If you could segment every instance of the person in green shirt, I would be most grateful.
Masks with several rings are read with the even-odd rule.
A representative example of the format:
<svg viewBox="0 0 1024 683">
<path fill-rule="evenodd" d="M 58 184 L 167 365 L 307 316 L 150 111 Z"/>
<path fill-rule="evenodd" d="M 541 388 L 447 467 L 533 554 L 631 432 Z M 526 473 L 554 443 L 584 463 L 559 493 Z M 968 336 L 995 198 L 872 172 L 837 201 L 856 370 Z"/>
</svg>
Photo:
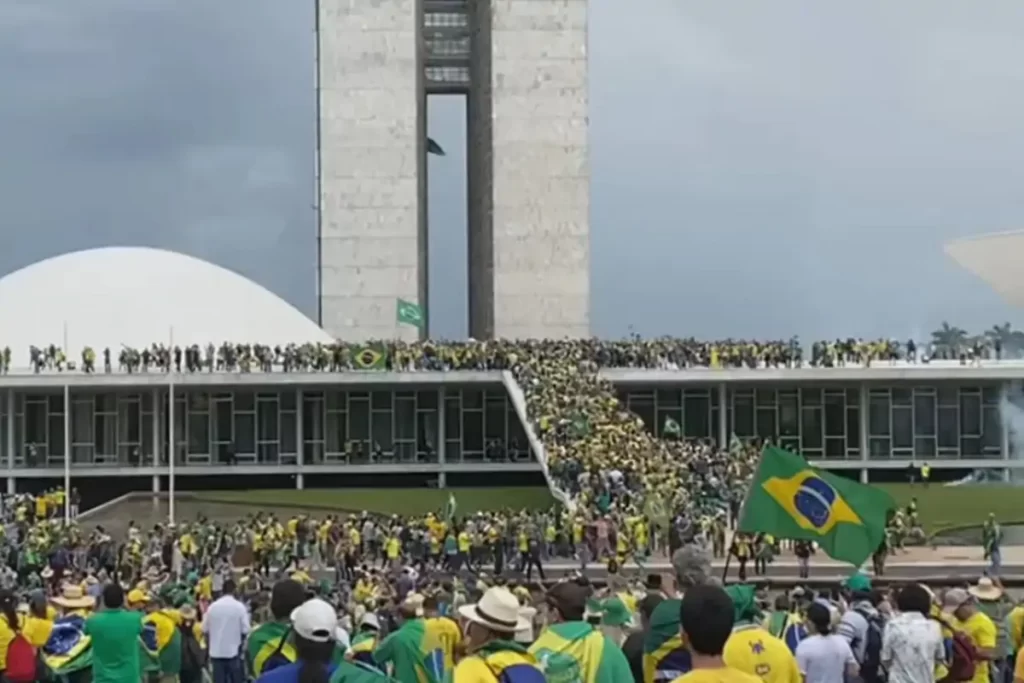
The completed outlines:
<svg viewBox="0 0 1024 683">
<path fill-rule="evenodd" d="M 91 637 L 92 645 L 93 669 L 92 679 L 94 683 L 137 683 L 140 679 L 140 638 L 143 632 L 143 615 L 139 612 L 126 610 L 124 591 L 120 585 L 113 583 L 104 587 L 102 594 L 103 609 L 87 619 L 83 632 Z"/>
</svg>

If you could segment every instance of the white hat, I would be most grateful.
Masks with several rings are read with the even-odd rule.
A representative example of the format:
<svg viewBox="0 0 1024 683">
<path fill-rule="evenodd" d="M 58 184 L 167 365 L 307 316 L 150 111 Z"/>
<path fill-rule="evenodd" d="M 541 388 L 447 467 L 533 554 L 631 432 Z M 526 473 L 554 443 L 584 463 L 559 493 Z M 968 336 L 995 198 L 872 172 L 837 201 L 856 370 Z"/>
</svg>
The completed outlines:
<svg viewBox="0 0 1024 683">
<path fill-rule="evenodd" d="M 458 611 L 459 615 L 467 620 L 484 626 L 492 630 L 504 633 L 511 633 L 524 630 L 530 626 L 530 622 L 523 618 L 519 613 L 520 607 L 518 599 L 506 588 L 499 586 L 488 588 L 478 603 L 461 606 Z"/>
<path fill-rule="evenodd" d="M 290 618 L 293 628 L 298 635 L 307 640 L 321 643 L 333 641 L 338 623 L 338 618 L 335 609 L 328 603 L 318 598 L 314 598 L 307 601 L 292 611 Z"/>
<path fill-rule="evenodd" d="M 990 577 L 984 576 L 978 580 L 977 585 L 968 588 L 969 594 L 981 600 L 988 601 L 998 600 L 1002 596 L 1003 592 L 1001 588 L 996 585 Z"/>
<path fill-rule="evenodd" d="M 516 631 L 514 635 L 514 641 L 523 644 L 532 644 L 535 638 L 534 633 L 534 624 L 533 620 L 537 613 L 537 609 L 528 605 L 524 605 L 519 608 L 519 616 L 527 622 L 527 627 Z"/>
<path fill-rule="evenodd" d="M 379 620 L 376 614 L 372 612 L 366 612 L 361 618 L 359 624 L 362 626 L 370 627 L 378 631 L 380 630 L 380 625 Z"/>
</svg>

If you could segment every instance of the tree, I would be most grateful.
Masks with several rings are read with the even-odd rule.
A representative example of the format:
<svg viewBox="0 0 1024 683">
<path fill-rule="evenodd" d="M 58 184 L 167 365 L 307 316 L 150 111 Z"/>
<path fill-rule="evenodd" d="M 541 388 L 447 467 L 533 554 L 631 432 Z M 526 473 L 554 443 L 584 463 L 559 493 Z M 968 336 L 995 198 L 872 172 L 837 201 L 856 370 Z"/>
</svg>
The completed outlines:
<svg viewBox="0 0 1024 683">
<path fill-rule="evenodd" d="M 994 343 L 998 341 L 1005 352 L 1011 350 L 1018 351 L 1024 349 L 1024 332 L 1013 330 L 1011 322 L 1006 322 L 1001 325 L 997 324 L 985 332 L 985 337 L 990 341 Z"/>
<path fill-rule="evenodd" d="M 937 348 L 955 351 L 966 345 L 968 336 L 967 332 L 963 329 L 955 326 L 950 326 L 948 322 L 943 321 L 940 328 L 932 332 L 932 342 Z"/>
</svg>

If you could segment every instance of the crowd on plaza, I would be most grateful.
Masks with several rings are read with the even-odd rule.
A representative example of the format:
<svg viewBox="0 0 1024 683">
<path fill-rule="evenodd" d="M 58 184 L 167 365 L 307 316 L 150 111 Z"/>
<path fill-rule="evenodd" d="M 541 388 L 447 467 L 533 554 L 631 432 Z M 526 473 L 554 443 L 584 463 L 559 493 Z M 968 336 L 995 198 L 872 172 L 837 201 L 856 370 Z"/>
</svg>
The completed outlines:
<svg viewBox="0 0 1024 683">
<path fill-rule="evenodd" d="M 765 584 L 722 585 L 710 566 L 716 548 L 699 534 L 673 551 L 670 572 L 627 575 L 611 567 L 603 586 L 590 581 L 585 571 L 561 571 L 549 581 L 534 581 L 527 573 L 557 554 L 572 554 L 565 540 L 535 527 L 554 523 L 544 512 L 531 519 L 514 513 L 473 513 L 464 517 L 439 512 L 408 519 L 367 515 L 277 518 L 260 512 L 226 523 L 202 518 L 144 529 L 131 522 L 116 536 L 63 523 L 64 492 L 57 490 L 38 496 L 19 494 L 3 500 L 3 548 L 9 559 L 0 575 L 0 668 L 6 681 L 201 681 L 208 673 L 216 683 L 254 679 L 268 683 L 562 683 L 566 681 L 725 683 L 839 683 L 852 679 L 872 683 L 1007 683 L 1024 679 L 1024 610 L 992 578 L 940 591 L 913 582 L 881 589 L 859 571 L 824 591 L 802 586 L 781 593 Z M 528 575 L 489 567 L 504 555 Z"/>
</svg>

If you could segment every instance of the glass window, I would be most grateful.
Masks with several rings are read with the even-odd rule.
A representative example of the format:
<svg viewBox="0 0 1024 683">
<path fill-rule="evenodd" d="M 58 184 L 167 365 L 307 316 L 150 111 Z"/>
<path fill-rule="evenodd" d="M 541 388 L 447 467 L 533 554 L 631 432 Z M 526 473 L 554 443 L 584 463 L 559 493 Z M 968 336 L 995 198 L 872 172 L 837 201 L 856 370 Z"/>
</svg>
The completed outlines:
<svg viewBox="0 0 1024 683">
<path fill-rule="evenodd" d="M 984 404 L 989 405 L 996 405 L 999 403 L 1001 395 L 1001 387 L 998 385 L 986 385 L 982 387 L 982 399 Z"/>
<path fill-rule="evenodd" d="M 124 401 L 119 403 L 119 408 L 118 421 L 120 434 L 119 439 L 119 444 L 126 444 L 135 445 L 139 444 L 141 437 L 141 403 L 136 399 L 135 401 Z"/>
<path fill-rule="evenodd" d="M 362 441 L 370 441 L 370 410 L 369 401 L 363 400 L 357 400 L 354 396 L 349 399 L 349 407 L 348 418 L 349 422 L 348 431 L 348 438 L 351 440 Z"/>
<path fill-rule="evenodd" d="M 258 401 L 257 407 L 258 440 L 264 442 L 277 442 L 278 438 L 278 409 L 277 400 L 272 401 Z"/>
<path fill-rule="evenodd" d="M 214 405 L 213 443 L 230 443 L 233 439 L 232 406 L 230 401 L 216 401 Z"/>
<path fill-rule="evenodd" d="M 394 395 L 393 392 L 387 391 L 374 391 L 371 395 L 371 405 L 373 410 L 392 410 L 393 405 L 392 403 Z"/>
<path fill-rule="evenodd" d="M 962 436 L 961 441 L 961 458 L 976 459 L 982 457 L 981 441 L 981 437 L 971 436 Z"/>
<path fill-rule="evenodd" d="M 754 410 L 753 399 L 736 395 L 733 401 L 733 424 L 732 431 L 738 436 L 742 438 L 748 438 L 756 435 L 754 424 Z"/>
<path fill-rule="evenodd" d="M 407 441 L 416 439 L 416 403 L 415 399 L 400 399 L 396 398 L 395 405 L 395 426 L 397 439 Z"/>
<path fill-rule="evenodd" d="M 790 436 L 798 436 L 800 433 L 800 421 L 801 417 L 797 392 L 795 391 L 779 391 L 778 413 L 779 421 L 779 433 L 781 437 Z"/>
<path fill-rule="evenodd" d="M 187 440 L 188 454 L 201 455 L 210 455 L 210 422 L 208 413 L 202 413 L 190 412 L 188 415 L 188 438 Z"/>
<path fill-rule="evenodd" d="M 632 397 L 629 406 L 630 410 L 640 418 L 647 430 L 653 433 L 657 433 L 661 426 L 656 416 L 654 400 L 646 399 L 639 399 Z"/>
<path fill-rule="evenodd" d="M 869 457 L 873 459 L 889 459 L 892 455 L 892 451 L 889 438 L 885 437 L 873 437 L 869 439 Z"/>
<path fill-rule="evenodd" d="M 940 405 L 938 409 L 938 448 L 956 448 L 959 444 L 959 429 L 958 410 L 956 406 L 949 407 Z"/>
<path fill-rule="evenodd" d="M 936 399 L 934 395 L 915 393 L 914 398 L 914 431 L 917 436 L 934 436 L 936 433 Z"/>
<path fill-rule="evenodd" d="M 825 439 L 825 458 L 832 459 L 843 459 L 847 458 L 845 439 L 841 438 L 830 437 Z"/>
<path fill-rule="evenodd" d="M 141 427 L 141 452 L 146 458 L 147 462 L 151 462 L 153 455 L 153 441 L 156 430 L 155 422 L 158 417 L 154 414 L 145 414 L 144 412 Z"/>
<path fill-rule="evenodd" d="M 436 410 L 438 406 L 438 392 L 435 390 L 422 390 L 417 392 L 417 407 L 421 409 L 432 409 Z"/>
<path fill-rule="evenodd" d="M 253 412 L 255 409 L 255 394 L 253 391 L 245 390 L 240 390 L 235 392 L 233 396 L 236 412 Z"/>
<path fill-rule="evenodd" d="M 860 388 L 847 388 L 846 391 L 846 401 L 848 407 L 856 406 L 860 406 Z"/>
<path fill-rule="evenodd" d="M 93 405 L 91 401 L 72 402 L 72 442 L 80 444 L 92 444 L 94 440 L 93 431 Z M 32 443 L 27 438 L 25 443 Z"/>
<path fill-rule="evenodd" d="M 438 414 L 436 410 L 423 410 L 418 411 L 417 434 L 417 453 L 424 456 L 428 462 L 434 462 L 437 460 L 438 440 Z"/>
<path fill-rule="evenodd" d="M 958 392 L 956 386 L 946 383 L 937 386 L 938 406 L 954 406 L 958 405 Z"/>
<path fill-rule="evenodd" d="M 280 405 L 280 410 L 285 411 L 296 411 L 297 404 L 296 397 L 296 392 L 288 389 L 283 389 L 278 393 L 278 397 Z"/>
<path fill-rule="evenodd" d="M 890 405 L 887 397 L 876 395 L 872 395 L 869 399 L 869 434 L 872 436 L 889 436 L 891 432 L 890 417 Z"/>
<path fill-rule="evenodd" d="M 893 405 L 902 406 L 911 406 L 913 398 L 913 393 L 910 388 L 902 387 L 893 387 L 891 391 L 892 395 L 892 401 Z"/>
<path fill-rule="evenodd" d="M 461 427 L 461 408 L 458 400 L 447 399 L 445 406 L 445 438 L 448 440 L 459 440 L 462 434 Z"/>
<path fill-rule="evenodd" d="M 826 395 L 824 402 L 824 432 L 826 437 L 844 437 L 846 433 L 846 407 L 845 400 L 843 396 Z"/>
<path fill-rule="evenodd" d="M 816 406 L 822 404 L 822 390 L 819 388 L 805 387 L 800 389 L 801 398 L 803 406 Z"/>
<path fill-rule="evenodd" d="M 774 407 L 776 404 L 776 391 L 772 389 L 756 389 L 756 402 L 759 407 Z"/>
<path fill-rule="evenodd" d="M 466 453 L 482 453 L 484 446 L 483 421 L 483 415 L 482 411 L 463 410 L 462 415 L 462 442 Z"/>
<path fill-rule="evenodd" d="M 95 423 L 95 454 L 102 456 L 117 456 L 116 429 L 116 416 L 105 412 L 103 413 L 96 413 L 94 417 Z"/>
<path fill-rule="evenodd" d="M 485 411 L 485 438 L 488 443 L 496 441 L 503 446 L 507 440 L 506 417 L 505 396 L 488 394 Z"/>
<path fill-rule="evenodd" d="M 963 394 L 960 397 L 960 428 L 962 436 L 981 436 L 981 399 L 979 395 Z"/>
<path fill-rule="evenodd" d="M 996 453 L 1002 453 L 1002 428 L 1001 419 L 998 406 L 994 405 L 985 405 L 983 409 L 983 448 L 985 452 Z"/>
<path fill-rule="evenodd" d="M 684 435 L 689 438 L 705 438 L 710 436 L 712 432 L 710 426 L 710 399 L 706 396 L 686 396 L 683 414 L 684 422 L 682 426 Z"/>
<path fill-rule="evenodd" d="M 848 404 L 847 411 L 847 422 L 846 439 L 848 450 L 855 451 L 861 449 L 860 411 L 858 407 L 850 407 Z"/>
<path fill-rule="evenodd" d="M 390 410 L 386 411 L 380 411 L 374 410 L 371 415 L 372 423 L 372 432 L 373 446 L 374 450 L 380 450 L 387 454 L 394 452 L 394 435 L 393 414 Z"/>
<path fill-rule="evenodd" d="M 234 438 L 235 453 L 238 455 L 256 455 L 255 418 L 252 413 L 236 413 L 234 416 Z"/>
<path fill-rule="evenodd" d="M 894 406 L 892 412 L 892 435 L 893 439 L 892 444 L 894 449 L 907 448 L 913 448 L 914 431 L 913 424 L 913 409 L 909 406 Z"/>
<path fill-rule="evenodd" d="M 306 395 L 303 402 L 303 439 L 305 442 L 314 441 L 324 441 L 322 414 L 323 410 L 323 405 L 322 401 Z"/>
<path fill-rule="evenodd" d="M 822 408 L 819 406 L 805 406 L 801 409 L 801 445 L 803 449 L 821 449 L 823 444 L 822 415 Z"/>
<path fill-rule="evenodd" d="M 280 416 L 280 425 L 281 435 L 279 440 L 281 453 L 294 455 L 297 454 L 297 417 L 296 412 L 282 412 Z"/>
<path fill-rule="evenodd" d="M 678 389 L 663 389 L 657 391 L 657 406 L 660 408 L 677 408 L 682 406 L 682 391 Z"/>
<path fill-rule="evenodd" d="M 463 408 L 474 409 L 482 408 L 483 402 L 483 392 L 478 389 L 467 388 L 462 390 L 461 397 Z"/>
<path fill-rule="evenodd" d="M 936 454 L 936 439 L 933 437 L 917 437 L 915 440 L 915 445 L 914 450 L 916 456 L 923 457 L 934 457 Z"/>
<path fill-rule="evenodd" d="M 327 411 L 344 411 L 346 408 L 346 396 L 345 392 L 337 390 L 327 390 L 324 392 Z"/>
<path fill-rule="evenodd" d="M 51 415 L 49 417 L 49 444 L 48 451 L 51 455 L 63 457 L 65 451 L 64 446 L 64 419 L 63 415 Z M 0 448 L 6 449 L 6 442 Z"/>
<path fill-rule="evenodd" d="M 778 433 L 776 421 L 776 412 L 775 408 L 757 408 L 757 436 L 763 439 L 770 439 L 776 442 L 778 441 Z"/>
<path fill-rule="evenodd" d="M 24 416 L 25 426 L 25 444 L 46 444 L 47 440 L 47 406 L 45 401 L 33 400 L 27 400 L 25 403 L 25 412 Z"/>
<path fill-rule="evenodd" d="M 346 452 L 348 439 L 346 419 L 344 413 L 332 412 L 326 412 L 325 417 L 325 455 L 339 455 Z"/>
</svg>

